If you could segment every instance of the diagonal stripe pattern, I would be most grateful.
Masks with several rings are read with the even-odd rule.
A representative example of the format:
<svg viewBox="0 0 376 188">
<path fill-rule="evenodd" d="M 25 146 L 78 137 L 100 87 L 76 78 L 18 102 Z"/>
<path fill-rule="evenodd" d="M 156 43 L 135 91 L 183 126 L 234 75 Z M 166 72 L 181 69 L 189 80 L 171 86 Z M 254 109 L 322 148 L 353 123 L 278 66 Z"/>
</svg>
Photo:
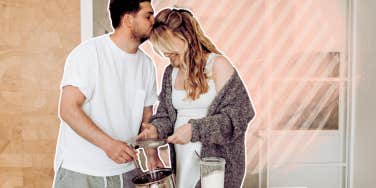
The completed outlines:
<svg viewBox="0 0 376 188">
<path fill-rule="evenodd" d="M 192 10 L 206 33 L 223 53 L 227 56 L 238 69 L 245 83 L 252 98 L 257 114 L 248 130 L 246 141 L 247 147 L 248 175 L 256 173 L 271 161 L 281 163 L 287 159 L 293 154 L 315 143 L 316 134 L 312 135 L 308 141 L 302 143 L 302 137 L 297 136 L 292 138 L 284 135 L 273 137 L 268 144 L 268 155 L 261 161 L 260 156 L 264 147 L 263 141 L 269 133 L 297 130 L 310 130 L 314 133 L 319 133 L 322 130 L 339 130 L 339 102 L 343 86 L 347 81 L 345 73 L 346 51 L 346 17 L 341 15 L 345 12 L 338 1 L 310 0 L 237 0 L 233 1 L 221 0 L 216 1 L 202 0 L 159 0 L 153 2 L 156 13 L 165 6 L 187 8 Z M 164 66 L 168 64 L 167 59 L 162 59 L 152 51 L 149 44 L 142 46 L 156 62 L 158 70 L 158 79 L 160 80 Z"/>
</svg>

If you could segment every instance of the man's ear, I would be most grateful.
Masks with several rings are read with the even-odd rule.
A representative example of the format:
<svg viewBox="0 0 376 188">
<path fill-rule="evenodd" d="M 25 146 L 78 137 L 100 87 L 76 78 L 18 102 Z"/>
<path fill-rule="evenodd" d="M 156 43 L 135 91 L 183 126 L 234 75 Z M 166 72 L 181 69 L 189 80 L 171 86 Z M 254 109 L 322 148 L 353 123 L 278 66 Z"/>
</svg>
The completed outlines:
<svg viewBox="0 0 376 188">
<path fill-rule="evenodd" d="M 121 20 L 122 25 L 129 28 L 130 27 L 133 25 L 134 20 L 134 16 L 133 16 L 130 14 L 124 14 Z"/>
</svg>

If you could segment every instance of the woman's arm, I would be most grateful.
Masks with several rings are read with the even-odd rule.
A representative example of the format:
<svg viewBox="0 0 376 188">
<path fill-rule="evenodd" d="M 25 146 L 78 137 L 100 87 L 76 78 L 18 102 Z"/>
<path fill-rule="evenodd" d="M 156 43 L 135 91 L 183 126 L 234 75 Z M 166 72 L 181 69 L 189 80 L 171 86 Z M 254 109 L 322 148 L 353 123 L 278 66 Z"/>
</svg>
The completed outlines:
<svg viewBox="0 0 376 188">
<path fill-rule="evenodd" d="M 157 109 L 157 113 L 152 116 L 150 121 L 152 125 L 156 127 L 158 135 L 158 138 L 166 138 L 173 133 L 173 128 L 174 122 L 172 122 L 170 115 L 168 111 L 169 105 L 167 101 L 168 100 L 167 93 L 167 85 L 170 85 L 170 79 L 169 79 L 171 75 L 172 66 L 168 66 L 165 71 L 163 76 L 162 87 L 159 97 L 159 103 Z"/>
<path fill-rule="evenodd" d="M 223 56 L 216 56 L 213 60 L 212 71 L 213 79 L 215 83 L 216 90 L 217 94 L 230 79 L 234 72 L 234 67 L 229 60 L 228 60 Z"/>
<path fill-rule="evenodd" d="M 220 56 L 215 59 L 213 66 L 213 76 L 218 93 L 214 101 L 216 108 L 213 114 L 209 114 L 207 117 L 199 119 L 192 119 L 188 122 L 192 125 L 192 137 L 191 141 L 194 142 L 199 141 L 204 143 L 225 144 L 229 144 L 240 136 L 244 135 L 250 121 L 254 116 L 255 113 L 246 89 L 241 79 L 229 61 L 223 57 Z"/>
</svg>

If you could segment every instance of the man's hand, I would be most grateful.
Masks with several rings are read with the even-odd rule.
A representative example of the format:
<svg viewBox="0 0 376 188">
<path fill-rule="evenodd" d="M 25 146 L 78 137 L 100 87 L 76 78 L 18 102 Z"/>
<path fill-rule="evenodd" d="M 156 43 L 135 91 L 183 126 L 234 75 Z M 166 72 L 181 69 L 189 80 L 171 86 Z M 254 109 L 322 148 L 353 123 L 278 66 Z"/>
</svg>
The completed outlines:
<svg viewBox="0 0 376 188">
<path fill-rule="evenodd" d="M 182 126 L 175 130 L 174 134 L 172 135 L 167 138 L 167 142 L 175 144 L 185 144 L 191 141 L 192 137 L 192 125 L 190 124 L 186 124 Z"/>
<path fill-rule="evenodd" d="M 150 138 L 158 138 L 158 133 L 156 127 L 154 125 L 147 123 L 142 123 L 141 129 L 141 133 L 137 136 L 137 140 L 140 140 Z"/>
<path fill-rule="evenodd" d="M 114 161 L 119 164 L 130 162 L 137 159 L 137 155 L 134 149 L 129 146 L 128 145 L 127 143 L 117 140 L 111 140 L 105 148 L 103 149 L 109 158 L 110 158 Z"/>
</svg>

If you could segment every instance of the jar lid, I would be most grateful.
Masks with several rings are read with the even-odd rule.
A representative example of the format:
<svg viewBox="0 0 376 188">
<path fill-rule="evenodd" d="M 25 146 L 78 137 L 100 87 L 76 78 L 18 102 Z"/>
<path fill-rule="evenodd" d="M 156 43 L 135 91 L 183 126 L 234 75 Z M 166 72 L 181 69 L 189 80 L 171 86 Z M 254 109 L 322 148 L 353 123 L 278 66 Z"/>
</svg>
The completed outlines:
<svg viewBox="0 0 376 188">
<path fill-rule="evenodd" d="M 206 158 L 202 158 L 200 161 L 200 164 L 209 165 L 224 165 L 226 162 L 224 158 L 216 157 L 204 157 Z"/>
</svg>

